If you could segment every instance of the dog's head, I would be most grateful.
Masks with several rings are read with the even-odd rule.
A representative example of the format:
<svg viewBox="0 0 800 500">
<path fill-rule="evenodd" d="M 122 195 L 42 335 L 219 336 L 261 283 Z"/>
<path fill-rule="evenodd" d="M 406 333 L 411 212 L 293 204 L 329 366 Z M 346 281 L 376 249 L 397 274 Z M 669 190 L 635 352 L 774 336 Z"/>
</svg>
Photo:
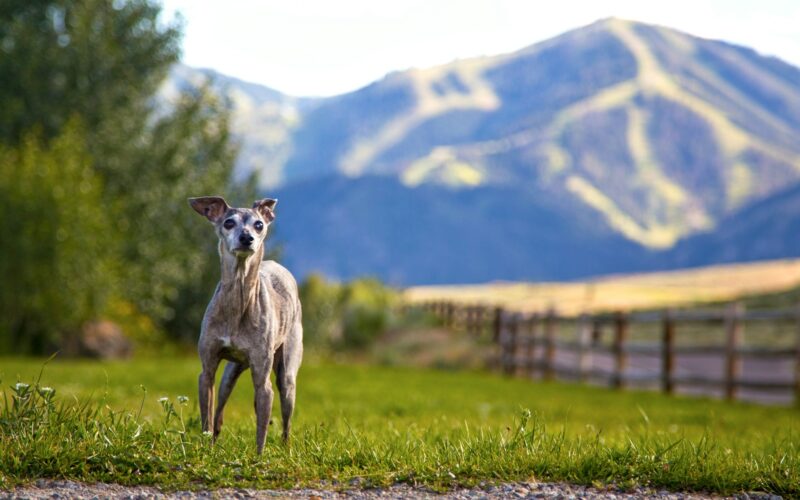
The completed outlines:
<svg viewBox="0 0 800 500">
<path fill-rule="evenodd" d="M 274 209 L 278 200 L 267 198 L 255 201 L 252 208 L 231 208 L 222 197 L 211 197 L 190 198 L 188 202 L 195 211 L 209 220 L 215 227 L 221 243 L 220 250 L 238 257 L 246 257 L 256 252 L 261 246 L 266 237 L 269 225 L 275 218 Z"/>
</svg>

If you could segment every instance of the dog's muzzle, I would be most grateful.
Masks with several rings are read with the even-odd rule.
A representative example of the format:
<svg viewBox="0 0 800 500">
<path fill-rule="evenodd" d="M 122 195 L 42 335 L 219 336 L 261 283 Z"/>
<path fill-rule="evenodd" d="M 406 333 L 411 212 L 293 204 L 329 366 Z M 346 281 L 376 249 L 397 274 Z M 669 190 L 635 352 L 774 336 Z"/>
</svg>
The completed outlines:
<svg viewBox="0 0 800 500">
<path fill-rule="evenodd" d="M 239 242 L 242 247 L 246 247 L 246 248 L 251 246 L 254 240 L 254 237 L 248 233 L 242 233 L 239 237 Z"/>
</svg>

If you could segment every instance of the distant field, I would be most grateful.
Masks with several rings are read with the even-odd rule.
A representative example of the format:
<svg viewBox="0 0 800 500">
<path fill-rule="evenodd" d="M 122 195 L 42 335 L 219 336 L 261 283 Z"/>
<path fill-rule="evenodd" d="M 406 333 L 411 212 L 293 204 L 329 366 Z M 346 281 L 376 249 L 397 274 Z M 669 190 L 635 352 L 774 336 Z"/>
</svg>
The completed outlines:
<svg viewBox="0 0 800 500">
<path fill-rule="evenodd" d="M 656 488 L 730 493 L 757 490 L 800 496 L 800 422 L 797 409 L 760 407 L 700 399 L 670 398 L 655 393 L 623 392 L 565 384 L 532 382 L 482 373 L 310 362 L 300 371 L 294 436 L 290 447 L 282 446 L 272 425 L 264 458 L 254 456 L 253 389 L 246 373 L 231 397 L 221 440 L 213 448 L 197 427 L 196 379 L 200 363 L 195 359 L 142 359 L 129 362 L 102 363 L 81 361 L 52 362 L 45 368 L 41 383 L 57 391 L 52 405 L 31 387 L 16 386 L 18 381 L 32 384 L 41 369 L 42 360 L 0 358 L 0 488 L 42 477 L 130 484 L 156 484 L 167 488 L 282 487 L 317 484 L 327 488 L 379 485 L 406 482 L 439 488 L 535 478 L 586 484 L 646 485 Z M 169 419 L 161 404 L 175 408 Z M 183 407 L 177 398 L 184 394 L 190 399 Z"/>
<path fill-rule="evenodd" d="M 724 265 L 676 271 L 602 277 L 582 282 L 544 283 L 511 283 L 501 282 L 472 285 L 410 287 L 405 292 L 405 297 L 412 302 L 435 300 L 451 300 L 456 302 L 493 304 L 520 311 L 538 311 L 553 306 L 562 314 L 616 310 L 636 310 L 672 306 L 680 306 L 723 301 L 749 295 L 768 294 L 800 286 L 800 259 L 730 265 Z"/>
</svg>

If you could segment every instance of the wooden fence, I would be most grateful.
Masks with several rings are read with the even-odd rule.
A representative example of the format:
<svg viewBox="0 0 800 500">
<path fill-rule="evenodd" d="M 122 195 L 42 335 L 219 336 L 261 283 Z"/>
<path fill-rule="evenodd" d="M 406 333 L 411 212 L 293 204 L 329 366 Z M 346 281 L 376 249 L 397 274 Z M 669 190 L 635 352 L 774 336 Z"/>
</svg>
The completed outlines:
<svg viewBox="0 0 800 500">
<path fill-rule="evenodd" d="M 800 404 L 800 308 L 771 310 L 747 310 L 738 302 L 725 308 L 710 310 L 671 310 L 655 312 L 600 314 L 564 317 L 551 310 L 543 313 L 522 313 L 480 305 L 461 305 L 451 302 L 427 302 L 414 305 L 438 316 L 446 327 L 465 331 L 471 335 L 491 340 L 497 346 L 493 364 L 506 374 L 547 379 L 557 378 L 604 383 L 616 388 L 624 388 L 629 385 L 657 387 L 669 395 L 677 389 L 710 391 L 731 400 L 739 398 L 741 390 L 765 394 L 778 392 Z M 784 328 L 783 342 L 744 342 L 745 325 L 751 325 L 755 335 L 766 326 Z M 631 327 L 650 330 L 647 341 L 631 341 Z M 694 358 L 694 370 L 676 369 L 678 359 Z M 702 342 L 703 333 L 715 329 L 719 331 L 715 343 Z M 743 377 L 742 363 L 751 360 L 758 369 Z M 629 363 L 632 356 L 648 359 L 633 370 Z M 595 366 L 594 361 L 599 356 L 605 356 L 605 366 Z"/>
</svg>

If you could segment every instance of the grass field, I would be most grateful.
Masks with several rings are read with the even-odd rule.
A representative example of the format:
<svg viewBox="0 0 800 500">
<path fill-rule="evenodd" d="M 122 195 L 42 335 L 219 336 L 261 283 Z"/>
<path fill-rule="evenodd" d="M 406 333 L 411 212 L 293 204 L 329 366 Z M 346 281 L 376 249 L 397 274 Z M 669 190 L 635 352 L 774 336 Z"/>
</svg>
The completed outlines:
<svg viewBox="0 0 800 500">
<path fill-rule="evenodd" d="M 696 399 L 667 398 L 655 393 L 616 392 L 595 388 L 507 379 L 483 373 L 308 362 L 301 371 L 293 441 L 288 447 L 281 444 L 272 425 L 264 458 L 255 457 L 251 382 L 245 374 L 233 395 L 220 441 L 213 448 L 198 428 L 196 393 L 197 360 L 191 358 L 102 363 L 81 361 L 51 362 L 46 366 L 39 385 L 55 388 L 55 398 L 45 391 L 36 392 L 33 386 L 44 361 L 38 360 L 0 359 L 3 397 L 0 419 L 0 483 L 4 487 L 42 477 L 135 484 L 155 484 L 170 488 L 200 488 L 221 486 L 286 487 L 317 485 L 332 487 L 383 485 L 398 482 L 422 483 L 436 488 L 520 479 L 561 480 L 586 484 L 649 485 L 653 487 L 726 493 L 757 490 L 800 496 L 800 413 L 794 408 L 769 408 Z"/>
<path fill-rule="evenodd" d="M 604 277 L 582 282 L 524 283 L 502 282 L 473 285 L 429 286 L 412 287 L 406 290 L 405 297 L 412 302 L 435 300 L 451 300 L 464 303 L 481 303 L 499 305 L 515 311 L 542 311 L 553 306 L 562 314 L 576 314 L 584 312 L 619 310 L 636 310 L 700 304 L 732 300 L 743 296 L 768 294 L 800 286 L 800 260 L 780 260 L 746 264 L 724 265 L 668 272 L 648 273 Z"/>
</svg>

